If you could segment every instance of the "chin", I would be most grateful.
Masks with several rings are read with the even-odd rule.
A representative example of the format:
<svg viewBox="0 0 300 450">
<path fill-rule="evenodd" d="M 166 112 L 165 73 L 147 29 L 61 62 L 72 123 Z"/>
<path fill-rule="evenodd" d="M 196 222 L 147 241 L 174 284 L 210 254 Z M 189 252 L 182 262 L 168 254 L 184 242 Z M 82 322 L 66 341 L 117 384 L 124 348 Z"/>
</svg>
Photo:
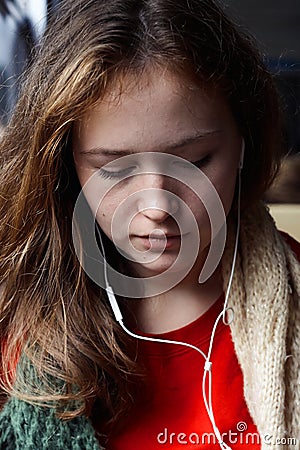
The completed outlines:
<svg viewBox="0 0 300 450">
<path fill-rule="evenodd" d="M 157 260 L 150 263 L 144 263 L 146 264 L 138 263 L 134 263 L 134 267 L 141 276 L 153 276 L 157 275 L 162 274 L 168 270 L 168 273 L 179 273 L 186 269 L 186 265 L 181 263 L 179 265 L 178 261 L 175 267 L 176 259 L 176 255 L 161 255 Z"/>
</svg>

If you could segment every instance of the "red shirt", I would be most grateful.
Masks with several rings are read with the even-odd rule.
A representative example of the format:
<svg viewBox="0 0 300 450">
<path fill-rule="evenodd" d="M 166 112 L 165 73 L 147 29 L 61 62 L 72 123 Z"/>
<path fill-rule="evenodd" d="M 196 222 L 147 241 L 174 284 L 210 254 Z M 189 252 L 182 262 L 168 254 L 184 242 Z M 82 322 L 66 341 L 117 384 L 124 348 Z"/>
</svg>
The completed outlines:
<svg viewBox="0 0 300 450">
<path fill-rule="evenodd" d="M 118 434 L 111 435 L 105 445 L 106 450 L 148 450 L 163 449 L 178 450 L 183 448 L 194 449 L 219 449 L 202 397 L 202 382 L 204 359 L 196 350 L 174 345 L 139 341 L 139 356 L 147 368 L 148 379 L 145 391 L 132 410 L 125 425 Z M 212 401 L 216 424 L 224 440 L 232 449 L 241 450 L 251 449 L 258 450 L 260 446 L 257 430 L 249 413 L 243 394 L 243 375 L 236 357 L 229 327 L 220 321 L 217 328 L 211 358 L 213 369 Z M 208 311 L 199 318 L 182 328 L 170 332 L 151 336 L 191 343 L 207 354 L 210 337 L 214 322 L 222 308 L 224 296 L 221 296 Z M 296 255 L 300 260 L 300 245 L 286 234 L 282 233 Z M 11 365 L 15 366 L 18 358 Z"/>
<path fill-rule="evenodd" d="M 136 403 L 120 432 L 111 435 L 105 445 L 106 450 L 141 450 L 167 449 L 178 450 L 183 448 L 192 449 L 220 449 L 214 434 L 204 403 L 202 393 L 202 382 L 204 359 L 199 353 L 192 349 L 177 345 L 139 341 L 139 355 L 147 369 L 147 385 L 140 401 Z M 212 351 L 212 401 L 215 421 L 224 441 L 233 449 L 240 450 L 252 449 L 257 450 L 261 448 L 260 439 L 255 425 L 249 413 L 243 394 L 243 375 L 235 353 L 229 326 L 225 326 L 221 320 L 218 325 Z M 191 343 L 207 354 L 213 325 L 223 306 L 224 296 L 221 296 L 200 318 L 180 329 L 158 335 L 142 334 L 148 336 Z M 298 257 L 300 260 L 300 245 L 286 234 L 282 233 Z"/>
</svg>

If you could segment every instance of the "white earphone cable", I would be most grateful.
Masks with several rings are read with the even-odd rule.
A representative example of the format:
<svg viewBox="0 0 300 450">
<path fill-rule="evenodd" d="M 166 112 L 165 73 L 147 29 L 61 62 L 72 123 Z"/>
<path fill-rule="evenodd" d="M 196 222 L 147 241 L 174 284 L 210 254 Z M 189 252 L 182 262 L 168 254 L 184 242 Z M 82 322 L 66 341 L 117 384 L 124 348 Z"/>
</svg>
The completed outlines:
<svg viewBox="0 0 300 450">
<path fill-rule="evenodd" d="M 107 295 L 116 320 L 127 334 L 139 340 L 178 345 L 184 346 L 193 349 L 202 355 L 205 360 L 202 382 L 202 391 L 204 403 L 213 428 L 214 433 L 222 450 L 232 450 L 223 440 L 220 432 L 216 425 L 213 411 L 212 398 L 212 367 L 211 356 L 217 325 L 222 317 L 224 325 L 229 325 L 231 321 L 225 321 L 225 313 L 230 310 L 234 313 L 232 309 L 227 307 L 236 261 L 239 237 L 240 229 L 240 213 L 241 191 L 241 170 L 243 166 L 244 148 L 244 140 L 243 143 L 242 154 L 238 172 L 238 202 L 237 225 L 235 244 L 231 271 L 226 291 L 225 299 L 222 311 L 218 316 L 213 327 L 210 339 L 208 354 L 207 355 L 197 347 L 191 344 L 185 342 L 142 336 L 132 332 L 124 325 L 122 315 L 112 288 L 109 284 L 107 274 L 107 264 L 101 234 L 96 225 L 96 229 L 98 233 L 104 261 L 104 273 Z M 208 399 L 207 401 L 206 386 L 207 373 L 208 375 Z"/>
</svg>

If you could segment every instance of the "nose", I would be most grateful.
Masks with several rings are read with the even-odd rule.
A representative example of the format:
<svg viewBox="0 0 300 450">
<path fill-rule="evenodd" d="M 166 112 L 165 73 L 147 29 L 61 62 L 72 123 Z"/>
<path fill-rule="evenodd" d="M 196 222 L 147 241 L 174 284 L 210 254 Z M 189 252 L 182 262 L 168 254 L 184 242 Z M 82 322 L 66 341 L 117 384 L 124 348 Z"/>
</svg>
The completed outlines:
<svg viewBox="0 0 300 450">
<path fill-rule="evenodd" d="M 138 201 L 138 210 L 147 218 L 158 223 L 165 221 L 168 216 L 175 214 L 179 208 L 179 199 L 176 198 L 173 193 L 165 189 L 165 180 L 163 175 L 156 174 L 146 175 L 148 181 L 144 180 L 143 187 L 142 189 L 147 189 L 141 193 L 141 195 Z"/>
</svg>

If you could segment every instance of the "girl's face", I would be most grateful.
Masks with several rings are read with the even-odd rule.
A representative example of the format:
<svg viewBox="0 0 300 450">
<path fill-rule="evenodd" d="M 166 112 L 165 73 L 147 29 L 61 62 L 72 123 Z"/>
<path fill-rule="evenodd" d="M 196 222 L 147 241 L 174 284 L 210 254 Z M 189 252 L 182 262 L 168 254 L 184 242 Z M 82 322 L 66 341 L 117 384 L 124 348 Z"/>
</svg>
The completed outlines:
<svg viewBox="0 0 300 450">
<path fill-rule="evenodd" d="M 172 214 L 178 215 L 184 202 L 190 209 L 195 219 L 200 236 L 199 262 L 207 250 L 211 234 L 209 217 L 202 201 L 189 186 L 188 180 L 184 183 L 162 173 L 159 166 L 157 172 L 143 173 L 132 172 L 132 176 L 117 182 L 119 177 L 125 174 L 129 175 L 133 167 L 139 167 L 139 155 L 162 153 L 180 157 L 195 164 L 212 182 L 221 200 L 226 216 L 230 210 L 234 194 L 236 179 L 242 144 L 242 140 L 231 112 L 224 96 L 214 88 L 205 86 L 202 88 L 167 71 L 153 71 L 136 81 L 133 77 L 120 80 L 98 104 L 95 108 L 85 113 L 80 122 L 76 124 L 73 136 L 73 151 L 75 167 L 82 187 L 97 172 L 97 183 L 107 188 L 96 215 L 97 220 L 102 229 L 110 239 L 117 239 L 118 247 L 123 248 L 130 256 L 130 243 L 134 251 L 154 253 L 160 252 L 160 256 L 151 262 L 139 258 L 139 263 L 132 263 L 141 275 L 153 275 L 163 272 L 173 264 L 179 251 L 182 239 L 193 239 L 189 220 L 181 230 Z M 115 213 L 120 205 L 131 217 L 128 229 L 121 220 L 112 231 L 111 227 Z M 165 233 L 167 239 L 162 248 L 162 240 L 150 240 L 149 235 L 154 231 Z M 98 170 L 112 161 L 113 165 L 107 167 L 107 173 Z M 122 157 L 131 154 L 134 162 Z M 97 188 L 88 195 L 96 195 Z M 147 194 L 143 189 L 151 189 Z"/>
</svg>

